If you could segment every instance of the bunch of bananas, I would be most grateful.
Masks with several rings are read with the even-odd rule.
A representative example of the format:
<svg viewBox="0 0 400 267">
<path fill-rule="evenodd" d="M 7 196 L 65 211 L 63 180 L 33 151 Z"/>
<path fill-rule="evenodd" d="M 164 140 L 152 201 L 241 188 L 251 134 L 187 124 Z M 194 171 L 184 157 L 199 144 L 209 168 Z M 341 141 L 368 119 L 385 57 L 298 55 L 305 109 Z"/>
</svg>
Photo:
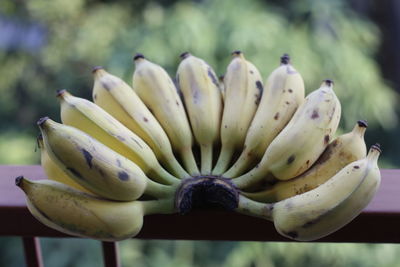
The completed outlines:
<svg viewBox="0 0 400 267">
<path fill-rule="evenodd" d="M 133 88 L 101 67 L 94 67 L 93 102 L 73 95 L 65 90 L 58 91 L 57 96 L 60 102 L 62 123 L 58 123 L 47 117 L 39 119 L 38 123 L 41 133 L 37 141 L 41 151 L 41 163 L 49 179 L 32 181 L 21 176 L 15 182 L 26 194 L 28 208 L 35 217 L 47 226 L 72 235 L 110 241 L 121 240 L 135 236 L 141 230 L 144 215 L 153 214 L 188 213 L 193 207 L 212 205 L 273 221 L 278 232 L 291 239 L 307 241 L 321 238 L 337 230 L 352 220 L 372 199 L 380 183 L 380 173 L 377 163 L 381 151 L 378 145 L 372 145 L 367 155 L 364 134 L 368 124 L 364 121 L 358 121 L 351 132 L 335 136 L 341 114 L 341 105 L 333 90 L 333 81 L 325 80 L 319 88 L 305 96 L 304 82 L 299 72 L 293 67 L 287 53 L 281 57 L 280 66 L 272 72 L 264 84 L 258 69 L 239 51 L 235 51 L 223 77 L 219 78 L 205 61 L 188 53 L 183 53 L 174 81 L 162 67 L 137 54 L 134 58 Z"/>
</svg>

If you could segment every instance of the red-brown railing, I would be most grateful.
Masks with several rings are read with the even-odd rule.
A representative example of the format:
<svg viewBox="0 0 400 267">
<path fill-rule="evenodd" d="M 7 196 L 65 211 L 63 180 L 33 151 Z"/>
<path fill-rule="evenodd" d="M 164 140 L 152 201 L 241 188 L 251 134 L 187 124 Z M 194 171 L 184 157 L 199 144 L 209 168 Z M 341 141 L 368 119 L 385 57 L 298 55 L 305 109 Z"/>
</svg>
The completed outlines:
<svg viewBox="0 0 400 267">
<path fill-rule="evenodd" d="M 218 240 L 243 241 L 291 241 L 277 234 L 272 223 L 261 219 L 230 212 L 218 210 L 196 210 L 187 215 L 151 215 L 145 217 L 144 227 L 137 237 L 145 239 Z M 15 177 L 23 175 L 30 179 L 45 179 L 41 166 L 0 166 L 0 236 L 22 236 L 27 266 L 43 266 L 39 241 L 37 237 L 65 237 L 69 236 L 45 226 L 36 220 L 28 211 L 25 204 L 25 198 L 23 192 L 15 186 Z M 400 243 L 400 170 L 387 170 L 382 170 L 382 181 L 380 189 L 371 203 L 358 217 L 345 227 L 318 242 L 357 242 L 380 243 Z M 104 261 L 105 267 L 119 266 L 118 248 L 116 242 L 102 242 Z"/>
</svg>

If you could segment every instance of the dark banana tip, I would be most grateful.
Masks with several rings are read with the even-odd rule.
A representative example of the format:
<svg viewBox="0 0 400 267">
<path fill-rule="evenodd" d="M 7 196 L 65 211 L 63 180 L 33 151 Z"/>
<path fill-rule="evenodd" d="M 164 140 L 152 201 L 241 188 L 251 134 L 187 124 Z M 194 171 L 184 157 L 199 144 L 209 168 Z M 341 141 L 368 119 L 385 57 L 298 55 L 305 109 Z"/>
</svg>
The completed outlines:
<svg viewBox="0 0 400 267">
<path fill-rule="evenodd" d="M 37 121 L 37 125 L 40 127 L 49 119 L 51 119 L 47 116 L 41 118 Z"/>
<path fill-rule="evenodd" d="M 368 126 L 368 124 L 366 120 L 358 120 L 357 123 L 359 127 L 362 127 L 367 128 Z"/>
<path fill-rule="evenodd" d="M 284 65 L 290 64 L 290 57 L 286 52 L 284 55 L 283 53 L 283 57 L 282 55 L 280 59 L 281 64 L 286 64 Z"/>
<path fill-rule="evenodd" d="M 139 53 L 138 53 L 134 56 L 133 60 L 135 61 L 139 59 L 144 59 L 145 58 L 143 54 Z"/>
<path fill-rule="evenodd" d="M 334 84 L 333 80 L 329 79 L 325 79 L 324 81 L 328 86 L 332 86 Z"/>
<path fill-rule="evenodd" d="M 57 90 L 56 93 L 56 97 L 60 97 L 64 95 L 67 91 L 66 89 L 60 89 L 62 90 Z"/>
<path fill-rule="evenodd" d="M 182 60 L 186 58 L 191 55 L 190 53 L 186 51 L 186 52 L 181 53 L 180 56 L 181 60 Z"/>
<path fill-rule="evenodd" d="M 231 55 L 238 55 L 242 54 L 242 51 L 238 50 L 236 50 L 232 52 Z"/>
<path fill-rule="evenodd" d="M 21 187 L 22 185 L 22 181 L 23 183 L 24 177 L 23 176 L 19 176 L 15 178 L 15 184 L 16 186 Z"/>
<path fill-rule="evenodd" d="M 376 150 L 380 153 L 382 153 L 382 149 L 379 143 L 375 143 L 375 144 L 371 146 L 371 148 Z"/>
<path fill-rule="evenodd" d="M 102 66 L 95 66 L 92 68 L 92 72 L 93 74 L 97 72 L 98 70 L 103 69 L 105 68 Z"/>
</svg>

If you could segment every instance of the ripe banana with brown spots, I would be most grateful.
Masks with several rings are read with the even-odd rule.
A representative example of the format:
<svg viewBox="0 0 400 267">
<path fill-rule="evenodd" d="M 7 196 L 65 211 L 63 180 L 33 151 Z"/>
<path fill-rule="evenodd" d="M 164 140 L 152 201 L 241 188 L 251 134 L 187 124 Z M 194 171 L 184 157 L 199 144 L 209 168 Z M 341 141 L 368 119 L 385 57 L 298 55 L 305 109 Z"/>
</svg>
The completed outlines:
<svg viewBox="0 0 400 267">
<path fill-rule="evenodd" d="M 247 132 L 255 113 L 262 95 L 263 85 L 261 76 L 257 68 L 250 62 L 246 59 L 241 51 L 232 52 L 233 58 L 227 68 L 226 73 L 223 79 L 224 83 L 224 107 L 221 125 L 221 150 L 215 167 L 212 172 L 213 175 L 220 175 L 224 173 L 229 166 L 235 152 L 242 149 L 244 144 Z"/>
<path fill-rule="evenodd" d="M 74 96 L 65 90 L 60 90 L 57 95 L 60 101 L 61 111 L 61 119 L 64 124 L 69 125 L 81 130 L 130 160 L 140 167 L 147 176 L 162 183 L 173 184 L 178 182 L 179 180 L 166 171 L 160 164 L 152 150 L 141 138 L 131 131 L 100 107 L 88 100 Z"/>
<path fill-rule="evenodd" d="M 50 157 L 47 152 L 43 142 L 43 138 L 41 134 L 40 134 L 37 139 L 37 143 L 40 150 L 41 158 L 41 165 L 48 179 L 56 181 L 64 184 L 74 188 L 83 192 L 90 193 L 92 193 L 82 186 L 67 175 L 67 173 L 62 170 Z"/>
<path fill-rule="evenodd" d="M 267 149 L 261 161 L 250 171 L 237 178 L 231 180 L 238 187 L 242 189 L 257 183 L 265 178 L 268 173 L 269 173 L 279 180 L 286 180 L 291 179 L 305 172 L 319 157 L 328 145 L 338 126 L 340 120 L 341 108 L 340 103 L 333 90 L 333 82 L 330 80 L 325 80 L 319 88 L 308 95 L 303 103 L 297 110 L 287 125 L 277 136 L 271 143 Z"/>
<path fill-rule="evenodd" d="M 222 110 L 222 98 L 215 72 L 205 61 L 186 52 L 181 55 L 182 60 L 178 68 L 176 78 L 179 90 L 182 92 L 184 102 L 193 132 L 195 138 L 200 147 L 201 159 L 201 175 L 210 174 L 212 167 L 214 146 L 219 140 Z"/>
<path fill-rule="evenodd" d="M 381 179 L 381 175 L 377 163 L 381 151 L 379 146 L 375 145 L 370 148 L 367 157 L 349 164 L 341 170 L 326 182 L 314 189 L 305 193 L 274 203 L 262 203 L 251 200 L 243 196 L 240 197 L 238 211 L 247 214 L 264 218 L 273 221 L 276 229 L 282 235 L 291 239 L 302 241 L 310 241 L 322 238 L 334 232 L 350 222 L 369 204 L 379 187 Z"/>
<path fill-rule="evenodd" d="M 16 178 L 16 185 L 22 189 L 26 195 L 27 207 L 34 217 L 47 226 L 56 230 L 70 235 L 96 239 L 104 241 L 116 241 L 126 239 L 134 236 L 138 234 L 142 228 L 144 216 L 150 214 L 166 214 L 174 212 L 174 204 L 173 199 L 122 202 L 108 200 L 84 193 L 66 185 L 55 181 L 47 180 L 43 180 L 31 181 L 21 176 Z"/>
<path fill-rule="evenodd" d="M 231 168 L 222 175 L 224 177 L 237 177 L 260 161 L 268 146 L 279 133 L 287 124 L 292 117 L 294 113 L 304 100 L 304 82 L 299 72 L 291 65 L 289 56 L 285 53 L 281 58 L 281 65 L 271 73 L 266 82 L 264 91 L 259 106 L 248 130 L 245 141 L 243 151 Z"/>
<path fill-rule="evenodd" d="M 351 132 L 339 136 L 329 144 L 323 153 L 311 168 L 301 175 L 293 179 L 285 181 L 279 181 L 270 188 L 260 192 L 252 193 L 242 192 L 245 196 L 257 201 L 264 202 L 276 202 L 311 190 L 319 186 L 327 181 L 343 168 L 350 163 L 364 158 L 366 154 L 366 147 L 364 139 L 364 136 L 367 125 L 366 121 L 358 121 Z"/>
<path fill-rule="evenodd" d="M 88 190 L 98 195 L 112 200 L 127 201 L 136 200 L 144 194 L 157 198 L 165 198 L 174 194 L 176 186 L 168 186 L 157 183 L 148 178 L 142 170 L 134 163 L 80 130 L 73 127 L 55 122 L 47 117 L 43 117 L 38 121 L 38 125 L 41 131 L 43 137 L 44 145 L 49 156 L 68 176 Z"/>
<path fill-rule="evenodd" d="M 131 87 L 120 78 L 107 72 L 103 67 L 96 67 L 93 69 L 94 79 L 94 84 L 92 93 L 93 101 L 120 122 L 137 135 L 141 137 L 151 148 L 158 159 L 168 171 L 180 178 L 190 177 L 176 159 L 173 153 L 172 147 L 167 135 L 157 120 Z"/>
<path fill-rule="evenodd" d="M 136 68 L 133 74 L 133 88 L 138 95 L 158 120 L 167 134 L 172 145 L 176 152 L 180 154 L 183 164 L 190 175 L 199 175 L 199 170 L 192 150 L 193 144 L 193 137 L 185 110 L 174 83 L 166 71 L 160 66 L 148 60 L 142 55 L 138 53 L 134 58 Z"/>
</svg>

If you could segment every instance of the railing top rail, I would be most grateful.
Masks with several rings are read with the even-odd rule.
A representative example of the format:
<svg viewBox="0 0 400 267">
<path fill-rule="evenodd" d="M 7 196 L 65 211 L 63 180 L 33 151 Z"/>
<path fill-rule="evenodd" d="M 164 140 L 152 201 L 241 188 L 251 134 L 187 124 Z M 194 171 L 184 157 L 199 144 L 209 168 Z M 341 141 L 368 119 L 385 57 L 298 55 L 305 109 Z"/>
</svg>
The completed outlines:
<svg viewBox="0 0 400 267">
<path fill-rule="evenodd" d="M 154 239 L 176 239 L 199 240 L 274 241 L 290 241 L 276 232 L 272 223 L 261 219 L 242 215 L 231 212 L 216 210 L 198 210 L 186 215 L 156 215 L 146 216 L 144 226 L 137 238 Z M 400 243 L 400 170 L 392 169 L 383 169 L 382 174 L 382 181 L 381 186 L 375 197 L 368 207 L 354 220 L 342 229 L 331 235 L 320 240 L 324 242 L 365 242 Z M 41 167 L 36 165 L 20 166 L 2 165 L 0 169 L 0 219 L 0 235 L 63 237 L 68 236 L 57 231 L 50 229 L 39 222 L 30 214 L 26 207 L 24 193 L 13 184 L 16 176 L 23 175 L 30 179 L 44 179 L 45 176 Z"/>
</svg>

